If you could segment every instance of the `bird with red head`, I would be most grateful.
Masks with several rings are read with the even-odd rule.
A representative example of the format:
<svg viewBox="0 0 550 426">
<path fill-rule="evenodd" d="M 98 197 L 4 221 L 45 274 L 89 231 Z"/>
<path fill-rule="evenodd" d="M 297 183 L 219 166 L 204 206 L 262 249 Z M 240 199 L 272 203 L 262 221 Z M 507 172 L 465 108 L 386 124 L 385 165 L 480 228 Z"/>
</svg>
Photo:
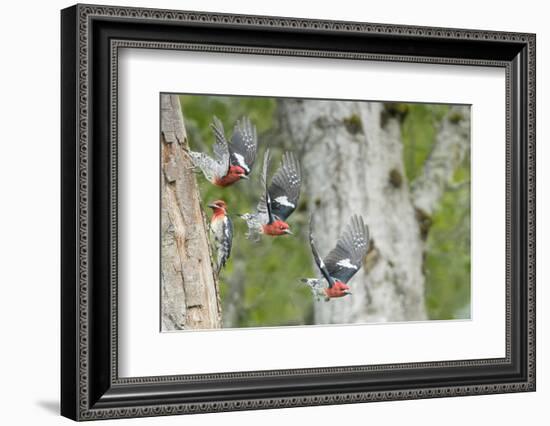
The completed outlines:
<svg viewBox="0 0 550 426">
<path fill-rule="evenodd" d="M 263 188 L 264 192 L 259 202 L 255 213 L 247 213 L 239 216 L 247 222 L 248 230 L 248 237 L 252 239 L 258 240 L 260 235 L 276 236 L 280 236 L 288 234 L 292 235 L 287 219 L 296 209 L 300 194 L 301 180 L 301 174 L 299 164 L 294 155 L 288 151 L 283 154 L 281 165 L 273 177 L 269 186 L 267 184 L 267 178 L 270 159 L 270 150 L 265 151 L 262 178 Z"/>
<path fill-rule="evenodd" d="M 213 158 L 206 154 L 189 150 L 188 152 L 194 166 L 200 169 L 208 181 L 219 187 L 227 187 L 243 179 L 248 179 L 256 156 L 257 146 L 257 132 L 255 126 L 252 125 L 249 118 L 245 117 L 236 123 L 230 143 L 226 140 L 224 128 L 222 122 L 216 117 L 214 117 L 211 127 L 215 137 L 215 141 L 213 149 L 214 153 Z"/>
<path fill-rule="evenodd" d="M 316 278 L 305 278 L 301 280 L 309 286 L 314 296 L 318 300 L 322 298 L 328 301 L 334 298 L 339 298 L 352 294 L 348 283 L 361 267 L 364 258 L 367 252 L 369 244 L 369 234 L 367 226 L 365 225 L 362 217 L 354 215 L 333 249 L 329 253 L 323 261 L 318 252 L 314 241 L 311 224 L 312 220 L 310 222 L 310 245 L 315 262 L 319 269 L 324 280 Z"/>
<path fill-rule="evenodd" d="M 214 244 L 217 257 L 216 271 L 218 275 L 226 263 L 229 258 L 231 253 L 233 233 L 233 225 L 227 210 L 227 204 L 222 200 L 217 200 L 207 205 L 214 211 L 210 223 L 210 229 Z"/>
</svg>

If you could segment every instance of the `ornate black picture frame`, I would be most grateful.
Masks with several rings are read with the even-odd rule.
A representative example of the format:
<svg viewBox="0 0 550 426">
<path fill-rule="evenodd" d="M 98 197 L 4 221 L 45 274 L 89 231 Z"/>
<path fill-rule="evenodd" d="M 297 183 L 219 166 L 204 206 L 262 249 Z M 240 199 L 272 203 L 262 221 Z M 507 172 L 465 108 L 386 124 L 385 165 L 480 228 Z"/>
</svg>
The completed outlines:
<svg viewBox="0 0 550 426">
<path fill-rule="evenodd" d="M 314 20 L 85 5 L 78 5 L 62 10 L 62 151 L 62 284 L 61 293 L 62 339 L 61 414 L 75 420 L 84 420 L 347 403 L 484 394 L 535 390 L 535 35 L 530 34 Z M 502 67 L 506 73 L 506 207 L 506 354 L 505 358 L 365 366 L 328 366 L 324 368 L 178 376 L 119 378 L 117 364 L 117 102 L 117 52 L 120 47 L 171 49 L 367 60 Z"/>
</svg>

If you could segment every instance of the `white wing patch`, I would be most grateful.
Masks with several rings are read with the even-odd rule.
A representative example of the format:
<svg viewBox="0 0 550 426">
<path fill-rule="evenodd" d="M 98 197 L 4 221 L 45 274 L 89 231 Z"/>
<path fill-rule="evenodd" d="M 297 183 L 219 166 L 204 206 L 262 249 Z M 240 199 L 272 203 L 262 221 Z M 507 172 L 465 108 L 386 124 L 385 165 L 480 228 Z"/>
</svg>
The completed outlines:
<svg viewBox="0 0 550 426">
<path fill-rule="evenodd" d="M 250 170 L 246 163 L 245 162 L 244 158 L 241 154 L 237 153 L 233 153 L 234 156 L 239 164 L 246 172 L 250 172 Z"/>
<path fill-rule="evenodd" d="M 337 263 L 338 266 L 341 266 L 349 269 L 353 269 L 357 270 L 359 268 L 351 263 L 349 258 L 345 258 L 347 259 L 343 259 L 338 262 Z"/>
<path fill-rule="evenodd" d="M 281 205 L 293 208 L 295 207 L 295 205 L 288 201 L 288 200 L 287 196 L 280 196 L 274 199 L 277 202 Z"/>
</svg>

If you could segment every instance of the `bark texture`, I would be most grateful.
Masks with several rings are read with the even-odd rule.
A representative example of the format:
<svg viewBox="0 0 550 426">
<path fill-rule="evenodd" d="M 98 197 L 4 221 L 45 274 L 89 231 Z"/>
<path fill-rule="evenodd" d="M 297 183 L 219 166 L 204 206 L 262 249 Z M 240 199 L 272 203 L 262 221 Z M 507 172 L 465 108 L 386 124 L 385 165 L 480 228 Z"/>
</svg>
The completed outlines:
<svg viewBox="0 0 550 426">
<path fill-rule="evenodd" d="M 443 193 L 449 186 L 455 171 L 469 152 L 470 119 L 469 106 L 454 106 L 440 124 L 432 152 L 424 165 L 423 173 L 414 181 L 412 186 L 413 198 L 416 208 L 430 215 L 434 212 Z"/>
<path fill-rule="evenodd" d="M 315 236 L 321 256 L 326 256 L 353 214 L 362 214 L 370 230 L 371 244 L 362 268 L 351 282 L 353 295 L 327 302 L 316 302 L 314 314 L 316 323 L 345 323 L 423 320 L 427 318 L 424 302 L 424 277 L 422 269 L 425 239 L 429 225 L 429 217 L 454 169 L 461 159 L 468 144 L 467 123 L 454 124 L 447 117 L 443 120 L 433 152 L 422 175 L 412 191 L 405 174 L 399 112 L 393 111 L 382 103 L 332 101 L 284 100 L 279 103 L 280 123 L 289 143 L 288 149 L 301 151 L 302 172 L 304 177 L 303 195 L 307 198 L 309 212 L 315 212 L 313 224 Z M 434 184 L 434 175 L 439 176 Z"/>
<path fill-rule="evenodd" d="M 204 329 L 219 328 L 221 324 L 221 312 L 217 279 L 214 272 L 208 240 L 208 230 L 201 207 L 198 187 L 192 165 L 186 151 L 188 147 L 186 132 L 178 95 L 161 95 L 161 162 L 162 166 L 161 187 L 161 292 L 161 323 L 162 331 L 189 329 Z"/>
</svg>

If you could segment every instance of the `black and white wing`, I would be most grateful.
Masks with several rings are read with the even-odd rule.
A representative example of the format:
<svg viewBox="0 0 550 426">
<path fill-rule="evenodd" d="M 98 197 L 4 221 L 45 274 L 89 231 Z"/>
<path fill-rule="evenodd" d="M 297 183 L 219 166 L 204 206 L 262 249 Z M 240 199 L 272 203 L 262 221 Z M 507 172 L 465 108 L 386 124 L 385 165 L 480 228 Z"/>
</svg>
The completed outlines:
<svg viewBox="0 0 550 426">
<path fill-rule="evenodd" d="M 235 124 L 231 141 L 229 145 L 230 160 L 231 165 L 238 166 L 244 169 L 246 175 L 249 175 L 252 169 L 256 157 L 257 147 L 257 134 L 256 127 L 252 125 L 248 117 L 244 117 Z"/>
<path fill-rule="evenodd" d="M 324 278 L 327 280 L 330 289 L 334 285 L 334 281 L 330 274 L 324 261 L 320 257 L 315 244 L 312 232 L 312 219 L 310 219 L 309 236 L 310 245 L 313 256 L 316 263 Z"/>
<path fill-rule="evenodd" d="M 273 223 L 274 219 L 272 209 L 272 201 L 269 192 L 267 182 L 267 177 L 268 173 L 269 165 L 271 158 L 269 149 L 265 150 L 264 157 L 261 181 L 262 179 L 262 188 L 264 192 L 262 196 L 258 205 L 258 212 L 267 214 L 267 223 L 269 224 Z"/>
<path fill-rule="evenodd" d="M 336 246 L 327 256 L 324 260 L 328 272 L 330 276 L 346 284 L 361 267 L 364 258 L 367 252 L 369 243 L 369 234 L 367 226 L 364 223 L 362 217 L 354 215 L 338 241 Z"/>
<path fill-rule="evenodd" d="M 214 159 L 216 163 L 219 170 L 219 176 L 225 176 L 229 170 L 230 160 L 230 154 L 228 144 L 225 135 L 224 128 L 222 122 L 218 118 L 214 116 L 212 121 L 211 127 L 215 136 L 215 142 L 213 147 L 214 155 Z"/>
<path fill-rule="evenodd" d="M 225 176 L 229 170 L 230 156 L 227 142 L 225 138 L 223 125 L 217 117 L 214 117 L 211 127 L 215 136 L 215 142 L 213 148 L 214 154 L 213 158 L 206 154 L 201 152 L 189 151 L 194 166 L 199 167 L 208 180 L 212 181 L 216 178 L 221 178 Z"/>
<path fill-rule="evenodd" d="M 232 245 L 233 231 L 233 225 L 232 221 L 229 216 L 225 216 L 222 223 L 222 234 L 221 238 L 217 242 L 217 274 L 219 274 L 221 270 L 225 265 L 230 256 L 231 252 Z"/>
<path fill-rule="evenodd" d="M 266 194 L 268 202 L 266 204 L 266 196 L 262 197 L 258 205 L 258 212 L 265 212 L 268 204 L 270 207 L 272 216 L 278 219 L 285 221 L 292 213 L 296 209 L 300 194 L 301 178 L 300 166 L 293 153 L 289 152 L 284 152 L 281 165 L 273 177 Z"/>
</svg>

